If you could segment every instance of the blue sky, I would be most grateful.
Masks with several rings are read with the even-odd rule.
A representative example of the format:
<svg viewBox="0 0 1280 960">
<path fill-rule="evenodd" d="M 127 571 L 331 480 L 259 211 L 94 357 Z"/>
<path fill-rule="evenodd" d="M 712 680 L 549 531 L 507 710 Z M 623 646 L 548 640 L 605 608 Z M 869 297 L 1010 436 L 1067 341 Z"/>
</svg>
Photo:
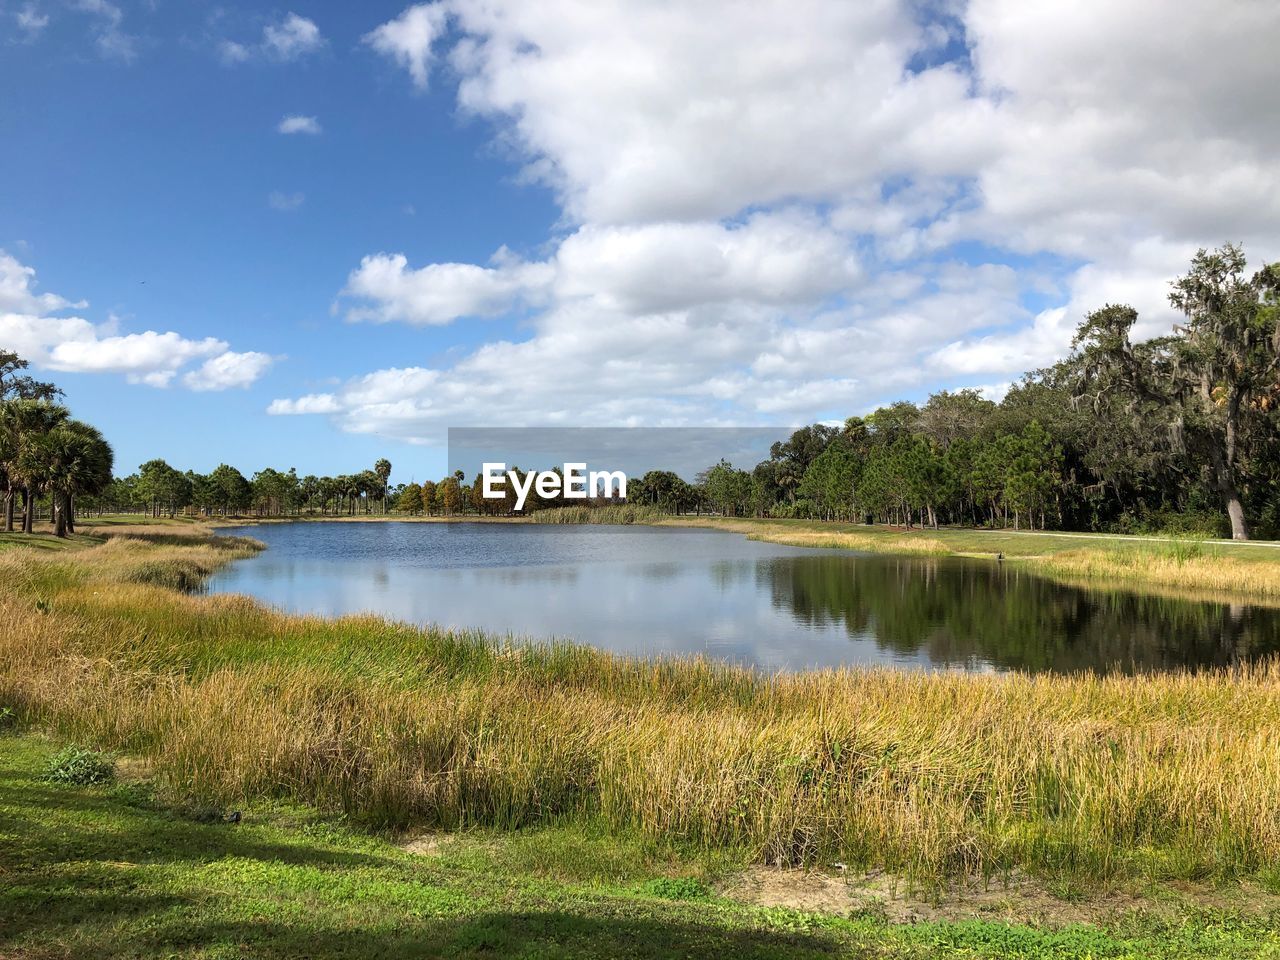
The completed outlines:
<svg viewBox="0 0 1280 960">
<path fill-rule="evenodd" d="M 1029 16 L 1001 0 L 923 5 L 874 0 L 856 11 L 838 2 L 660 5 L 482 2 L 249 5 L 91 0 L 0 3 L 0 250 L 0 339 L 21 343 L 79 414 L 107 432 L 124 472 L 154 455 L 202 471 L 221 463 L 343 473 L 388 455 L 400 481 L 442 472 L 447 426 L 776 424 L 848 416 L 888 400 L 968 385 L 998 393 L 1023 370 L 1061 355 L 1082 312 L 1109 299 L 1134 301 L 1154 329 L 1169 322 L 1162 291 L 1194 247 L 1239 238 L 1264 257 L 1277 216 L 1274 115 L 1276 14 L 1255 4 L 1188 3 L 1184 22 L 1153 27 L 1141 10 L 1049 2 Z M 1166 51 L 1164 58 L 1116 57 L 1128 38 Z M 216 357 L 227 377 L 199 371 Z"/>
</svg>

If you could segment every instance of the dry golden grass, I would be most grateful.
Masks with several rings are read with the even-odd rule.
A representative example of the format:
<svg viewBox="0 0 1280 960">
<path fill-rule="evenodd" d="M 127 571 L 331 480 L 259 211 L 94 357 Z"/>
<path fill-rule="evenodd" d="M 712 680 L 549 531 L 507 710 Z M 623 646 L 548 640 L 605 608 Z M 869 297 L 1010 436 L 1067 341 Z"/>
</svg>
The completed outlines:
<svg viewBox="0 0 1280 960">
<path fill-rule="evenodd" d="M 1280 598 L 1280 562 L 1262 562 L 1198 550 L 1196 544 L 1175 545 L 1142 549 L 1066 551 L 1032 561 L 1035 572 L 1056 578 L 1113 582 L 1119 581 L 1196 590 L 1237 597 Z"/>
<path fill-rule="evenodd" d="M 201 571 L 253 547 L 241 544 L 181 544 L 120 538 L 100 548 L 55 556 L 13 551 L 0 557 L 0 705 L 76 739 L 142 756 L 172 789 L 226 802 L 263 795 L 296 798 L 382 826 L 509 827 L 587 817 L 695 846 L 738 848 L 770 863 L 873 863 L 926 880 L 1020 869 L 1083 880 L 1136 875 L 1183 878 L 1259 873 L 1280 865 L 1280 664 L 1229 671 L 1130 677 L 995 676 L 862 670 L 770 677 L 702 661 L 631 661 L 576 647 L 515 648 L 472 635 L 423 630 L 363 616 L 334 621 L 277 614 L 243 598 L 191 596 L 158 586 L 176 577 L 152 574 L 157 565 Z"/>
<path fill-rule="evenodd" d="M 830 529 L 815 529 L 813 525 L 787 525 L 767 520 L 727 519 L 684 515 L 678 518 L 667 518 L 666 525 L 694 526 L 721 530 L 742 534 L 753 540 L 803 547 L 843 549 L 866 552 L 935 556 L 947 555 L 953 552 L 945 542 L 922 533 L 895 535 L 882 532 L 860 532 L 841 527 Z"/>
</svg>

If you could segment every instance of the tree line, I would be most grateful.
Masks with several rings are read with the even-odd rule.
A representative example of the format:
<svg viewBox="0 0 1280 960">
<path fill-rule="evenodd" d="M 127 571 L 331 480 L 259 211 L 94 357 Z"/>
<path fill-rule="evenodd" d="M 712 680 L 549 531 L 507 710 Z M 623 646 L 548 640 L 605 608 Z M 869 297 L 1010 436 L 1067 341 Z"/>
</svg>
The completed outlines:
<svg viewBox="0 0 1280 960">
<path fill-rule="evenodd" d="M 1105 305 L 1082 319 L 1068 358 L 1026 375 L 997 403 L 970 389 L 932 393 L 923 404 L 901 401 L 841 422 L 807 425 L 773 446 L 767 459 L 746 469 L 721 460 L 690 480 L 657 469 L 629 482 L 628 501 L 667 512 L 870 522 L 912 526 L 962 525 L 1125 532 L 1153 531 L 1223 533 L 1239 539 L 1280 534 L 1280 263 L 1248 275 L 1243 249 L 1230 244 L 1196 253 L 1186 274 L 1172 282 L 1168 300 L 1185 318 L 1169 335 L 1137 342 L 1131 337 L 1139 315 L 1130 305 Z M 17 355 L 0 353 L 3 389 L 0 425 L 0 478 L 5 484 L 7 528 L 19 499 L 27 531 L 39 503 L 45 503 L 59 529 L 73 525 L 74 502 L 98 511 L 270 516 L 387 514 L 498 515 L 514 513 L 515 494 L 508 483 L 506 500 L 484 499 L 481 480 L 457 471 L 438 480 L 390 486 L 391 463 L 384 458 L 356 473 L 321 477 L 265 468 L 248 477 L 225 463 L 206 475 L 182 470 L 152 459 L 131 476 L 112 479 L 110 449 L 93 429 L 69 418 L 54 386 L 31 380 Z M 532 495 L 524 512 L 563 506 L 566 500 Z"/>
<path fill-rule="evenodd" d="M 299 476 L 294 468 L 283 471 L 266 467 L 246 478 L 238 468 L 223 463 L 206 475 L 192 470 L 181 471 L 159 458 L 143 463 L 135 474 L 113 479 L 92 502 L 93 507 L 103 513 L 144 512 L 156 517 L 190 513 L 208 516 L 286 517 L 307 514 L 350 516 L 389 512 L 396 505 L 396 492 L 389 487 L 392 464 L 383 457 L 367 470 L 335 476 Z"/>
<path fill-rule="evenodd" d="M 922 404 L 901 401 L 840 423 L 808 425 L 772 447 L 768 458 L 748 469 L 721 460 L 689 482 L 670 471 L 654 470 L 629 483 L 629 500 L 675 514 L 708 510 L 726 515 L 876 522 L 912 527 L 951 524 L 1121 532 L 1162 531 L 1222 534 L 1246 540 L 1256 531 L 1272 537 L 1280 535 L 1280 263 L 1248 275 L 1243 248 L 1230 243 L 1217 250 L 1198 250 L 1186 274 L 1172 282 L 1168 300 L 1185 318 L 1169 335 L 1134 343 L 1131 335 L 1139 314 L 1130 306 L 1108 304 L 1088 314 L 1080 324 L 1067 359 L 1027 374 L 997 403 L 974 390 L 939 391 Z M 481 501 L 460 473 L 434 484 L 412 485 L 401 496 L 410 512 L 504 511 L 501 501 Z M 533 501 L 529 510 L 557 506 L 559 502 Z"/>
</svg>

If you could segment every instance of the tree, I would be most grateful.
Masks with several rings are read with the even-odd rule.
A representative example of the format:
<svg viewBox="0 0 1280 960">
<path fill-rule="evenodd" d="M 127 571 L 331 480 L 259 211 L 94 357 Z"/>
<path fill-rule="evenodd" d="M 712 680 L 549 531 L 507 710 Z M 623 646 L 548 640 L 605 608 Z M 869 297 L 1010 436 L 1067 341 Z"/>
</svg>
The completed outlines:
<svg viewBox="0 0 1280 960">
<path fill-rule="evenodd" d="M 797 429 L 785 442 L 775 442 L 771 447 L 770 456 L 775 465 L 771 480 L 794 502 L 800 484 L 809 466 L 827 447 L 839 432 L 839 428 L 822 424 L 814 424 Z"/>
<path fill-rule="evenodd" d="M 190 479 L 172 467 L 162 459 L 156 459 L 140 465 L 138 491 L 151 506 L 153 514 L 158 517 L 162 509 L 172 518 L 178 510 L 191 502 L 193 489 Z"/>
<path fill-rule="evenodd" d="M 825 519 L 847 519 L 853 516 L 856 510 L 856 488 L 861 475 L 863 465 L 860 458 L 845 444 L 837 442 L 831 444 L 814 459 L 805 473 L 798 489 L 800 495 L 814 503 L 821 517 Z"/>
<path fill-rule="evenodd" d="M 52 384 L 36 380 L 21 372 L 29 368 L 29 363 L 17 354 L 6 350 L 0 350 L 0 402 L 16 399 L 54 401 L 63 394 L 61 389 Z"/>
<path fill-rule="evenodd" d="M 1274 263 L 1246 279 L 1246 260 L 1241 246 L 1230 244 L 1211 252 L 1202 249 L 1194 256 L 1189 273 L 1173 282 L 1169 300 L 1187 319 L 1172 335 L 1136 344 L 1129 340 L 1138 312 L 1126 305 L 1108 305 L 1088 315 L 1074 339 L 1084 370 L 1084 393 L 1097 409 L 1118 403 L 1132 418 L 1149 418 L 1165 427 L 1163 445 L 1171 455 L 1189 454 L 1205 473 L 1227 512 L 1234 540 L 1249 539 L 1250 530 L 1242 499 L 1242 489 L 1250 483 L 1251 455 L 1274 434 L 1275 414 L 1269 400 L 1275 396 L 1280 358 L 1280 265 Z"/>
<path fill-rule="evenodd" d="M 446 478 L 437 486 L 436 495 L 436 503 L 445 515 L 454 515 L 462 505 L 462 497 L 461 486 L 458 477 L 454 475 Z"/>
<path fill-rule="evenodd" d="M 112 450 L 97 429 L 79 421 L 67 420 L 50 431 L 41 442 L 42 453 L 46 459 L 45 478 L 46 488 L 53 498 L 55 535 L 65 537 L 74 530 L 74 497 L 83 494 L 93 495 L 102 492 L 111 482 L 114 457 Z"/>
<path fill-rule="evenodd" d="M 20 491 L 23 502 L 22 531 L 29 534 L 33 532 L 36 499 L 45 479 L 46 462 L 40 449 L 41 440 L 70 417 L 67 409 L 46 399 L 19 398 L 9 400 L 0 405 L 0 464 L 5 475 L 6 491 L 5 499 L 6 531 L 12 532 L 15 497 Z"/>
<path fill-rule="evenodd" d="M 381 485 L 381 498 L 384 515 L 387 511 L 387 486 L 392 469 L 392 465 L 390 461 L 384 458 L 380 458 L 376 462 L 373 469 L 374 473 L 380 481 Z"/>
<path fill-rule="evenodd" d="M 736 469 L 724 459 L 703 473 L 699 479 L 709 501 L 723 516 L 741 516 L 746 512 L 751 498 L 752 484 L 751 475 L 744 471 Z"/>
<path fill-rule="evenodd" d="M 941 391 L 930 396 L 924 407 L 919 410 L 919 430 L 941 449 L 946 450 L 957 440 L 973 438 L 979 433 L 998 406 L 993 402 L 984 398 L 977 389 L 963 389 L 955 392 Z"/>
<path fill-rule="evenodd" d="M 224 515 L 233 512 L 239 512 L 248 506 L 252 497 L 252 489 L 250 484 L 239 470 L 226 464 L 220 464 L 210 475 L 210 481 L 214 489 L 215 502 L 221 509 Z"/>
<path fill-rule="evenodd" d="M 397 506 L 399 510 L 415 515 L 421 511 L 423 505 L 422 500 L 423 489 L 419 484 L 411 481 L 403 487 L 397 501 Z"/>
</svg>

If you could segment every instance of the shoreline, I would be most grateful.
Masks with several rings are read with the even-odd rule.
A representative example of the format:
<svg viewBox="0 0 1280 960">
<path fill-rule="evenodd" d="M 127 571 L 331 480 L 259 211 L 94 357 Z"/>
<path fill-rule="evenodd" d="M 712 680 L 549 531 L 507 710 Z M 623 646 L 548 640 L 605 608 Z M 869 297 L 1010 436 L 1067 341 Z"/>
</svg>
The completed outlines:
<svg viewBox="0 0 1280 960">
<path fill-rule="evenodd" d="M 1280 858 L 1279 781 L 1270 775 L 1280 724 L 1280 663 L 1132 676 L 930 673 L 865 668 L 773 675 L 692 658 L 637 660 L 578 646 L 515 647 L 475 631 L 449 631 L 358 615 L 335 619 L 284 614 L 243 596 L 184 594 L 221 565 L 261 549 L 250 539 L 156 531 L 120 529 L 101 546 L 56 554 L 8 551 L 0 559 L 0 699 L 26 721 L 144 757 L 171 785 L 228 803 L 281 790 L 294 799 L 386 826 L 510 827 L 589 816 L 655 838 L 679 835 L 699 849 L 744 848 L 752 860 L 802 865 L 839 860 L 903 872 L 925 882 L 1023 869 L 1093 881 L 1168 870 L 1171 863 L 1235 875 Z M 1065 842 L 1073 852 L 1065 863 L 1052 851 Z"/>
<path fill-rule="evenodd" d="M 638 525 L 714 529 L 783 545 L 920 557 L 956 557 L 970 560 L 1015 563 L 1037 575 L 1070 586 L 1120 585 L 1138 591 L 1148 588 L 1153 592 L 1182 591 L 1187 598 L 1280 605 L 1280 542 L 1207 540 L 1041 531 L 1009 531 L 951 528 L 909 530 L 828 522 L 743 518 L 669 516 L 656 520 L 646 518 L 635 521 Z M 197 522 L 215 529 L 310 522 L 373 523 L 377 522 L 531 524 L 548 523 L 529 517 L 422 517 L 387 515 L 347 517 L 229 518 L 202 519 Z"/>
</svg>

